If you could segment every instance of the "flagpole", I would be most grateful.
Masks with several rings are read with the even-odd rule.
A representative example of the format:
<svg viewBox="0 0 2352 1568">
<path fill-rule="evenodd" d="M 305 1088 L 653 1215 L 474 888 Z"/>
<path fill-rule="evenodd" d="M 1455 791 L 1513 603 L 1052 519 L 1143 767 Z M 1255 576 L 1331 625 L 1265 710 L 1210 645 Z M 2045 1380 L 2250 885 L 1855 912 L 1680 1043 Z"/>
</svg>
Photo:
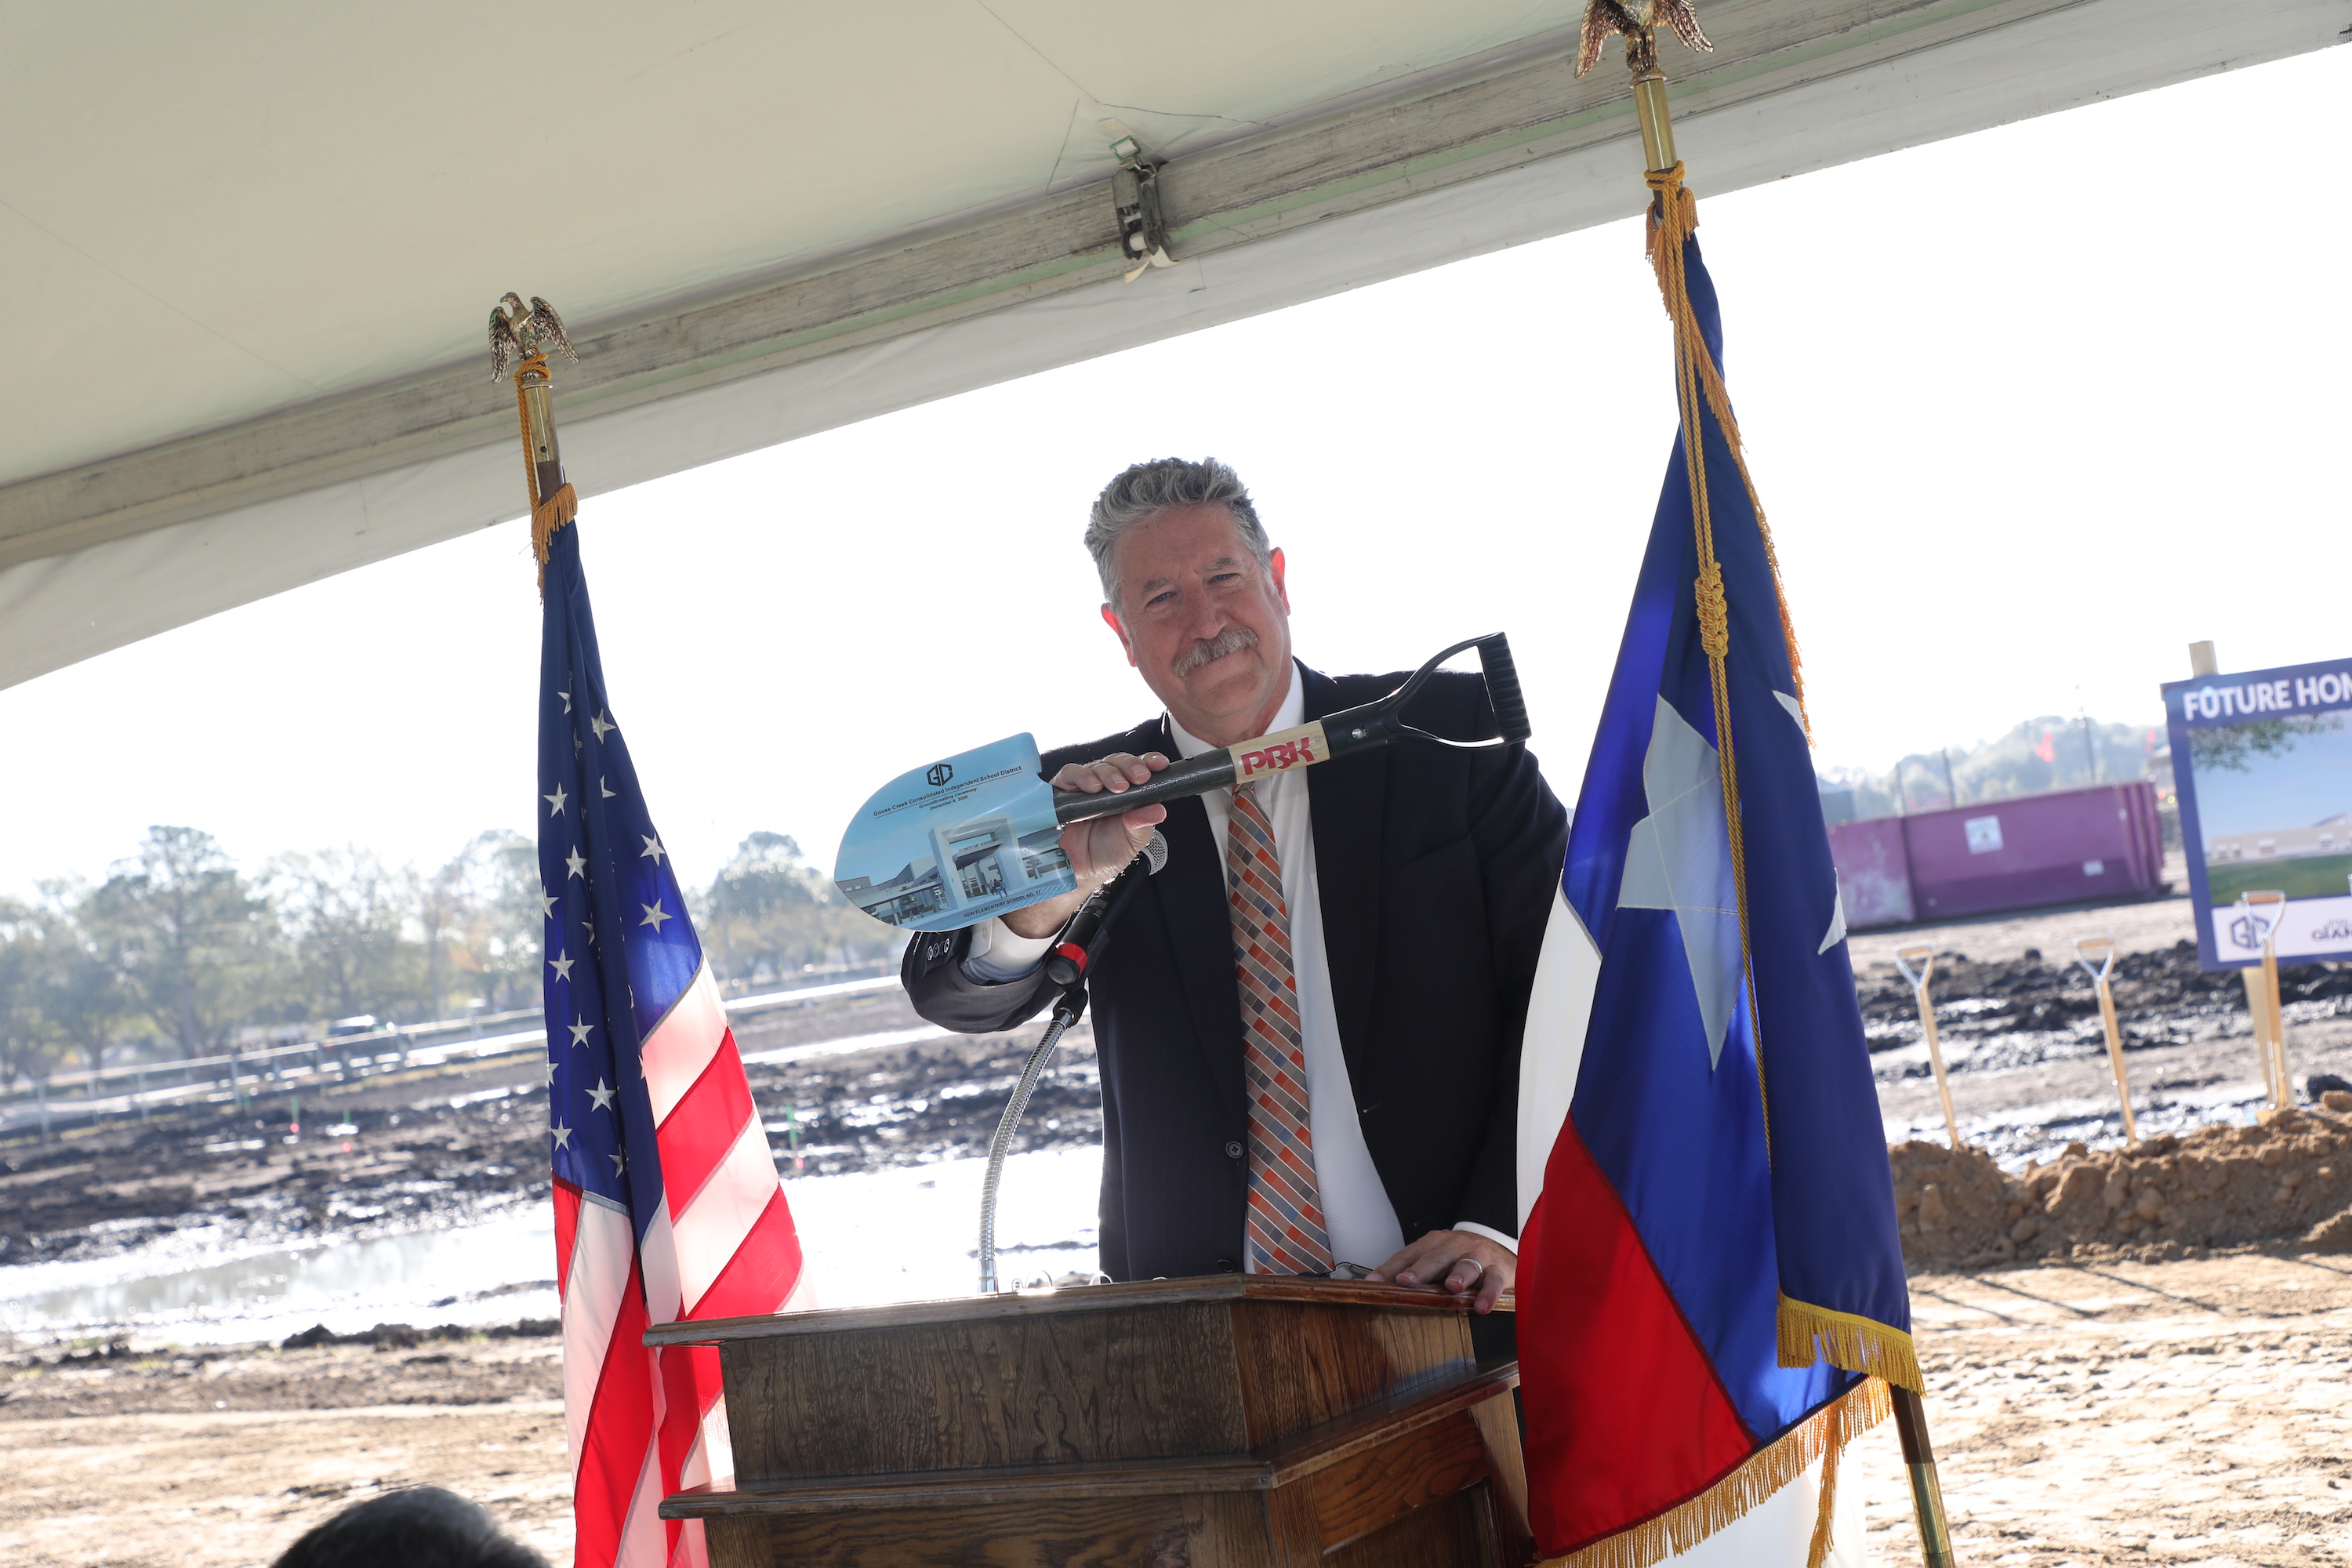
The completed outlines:
<svg viewBox="0 0 2352 1568">
<path fill-rule="evenodd" d="M 1897 1433 L 1912 1489 L 1926 1568 L 1953 1568 L 1955 1558 L 1921 1394 L 1892 1383 L 1889 1386 Z"/>
<path fill-rule="evenodd" d="M 577 507 L 576 492 L 564 475 L 551 410 L 551 351 L 561 350 L 575 366 L 580 360 L 555 310 L 544 300 L 534 296 L 527 306 L 520 295 L 509 291 L 488 315 L 488 338 L 494 358 L 493 381 L 502 378 L 512 363 L 528 494 L 530 503 L 533 547 L 543 591 L 545 568 L 553 534 L 573 520 Z"/>
<path fill-rule="evenodd" d="M 1643 139 L 1647 172 L 1657 173 L 1671 169 L 1678 162 L 1667 103 L 1665 78 L 1654 68 L 1634 75 L 1633 95 Z"/>
<path fill-rule="evenodd" d="M 1903 1454 L 1911 1484 L 1926 1568 L 1954 1568 L 1955 1557 L 1921 1394 L 1890 1380 L 1887 1384 Z M 1633 94 L 1648 174 L 1656 175 L 1678 170 L 1664 79 L 1656 67 L 1654 31 L 1643 26 L 1638 37 L 1628 31 L 1628 58 L 1633 73 Z M 1588 37 L 1594 23 L 1588 16 Z"/>
</svg>

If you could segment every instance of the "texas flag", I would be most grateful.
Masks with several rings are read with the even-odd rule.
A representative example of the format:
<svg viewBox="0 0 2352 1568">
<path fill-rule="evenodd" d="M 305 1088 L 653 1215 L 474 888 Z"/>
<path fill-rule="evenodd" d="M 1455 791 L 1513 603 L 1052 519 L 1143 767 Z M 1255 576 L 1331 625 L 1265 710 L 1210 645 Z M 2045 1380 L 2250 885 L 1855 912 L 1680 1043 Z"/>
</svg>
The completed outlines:
<svg viewBox="0 0 2352 1568">
<path fill-rule="evenodd" d="M 1523 1234 L 1517 1303 L 1532 1512 L 1543 1554 L 1584 1568 L 1642 1568 L 1673 1556 L 1726 1563 L 1813 1563 L 1863 1551 L 1858 1529 L 1833 1510 L 1835 1459 L 1846 1438 L 1885 1412 L 1884 1377 L 1918 1387 L 1889 1167 L 1776 570 L 1727 421 L 1717 302 L 1694 238 L 1661 262 L 1691 301 L 1683 380 L 1685 438 L 1671 461 L 1577 810 L 1530 1011 L 1520 1087 Z"/>
<path fill-rule="evenodd" d="M 573 1465 L 577 1564 L 651 1568 L 706 1563 L 701 1523 L 664 1522 L 656 1512 L 665 1495 L 732 1474 L 716 1350 L 707 1347 L 647 1350 L 641 1337 L 653 1323 L 777 1312 L 791 1304 L 803 1278 L 801 1251 L 761 1121 L 667 851 L 647 811 L 604 679 L 574 524 L 555 532 L 545 568 L 537 812 L 545 937 L 549 1107 L 568 1436 Z"/>
</svg>

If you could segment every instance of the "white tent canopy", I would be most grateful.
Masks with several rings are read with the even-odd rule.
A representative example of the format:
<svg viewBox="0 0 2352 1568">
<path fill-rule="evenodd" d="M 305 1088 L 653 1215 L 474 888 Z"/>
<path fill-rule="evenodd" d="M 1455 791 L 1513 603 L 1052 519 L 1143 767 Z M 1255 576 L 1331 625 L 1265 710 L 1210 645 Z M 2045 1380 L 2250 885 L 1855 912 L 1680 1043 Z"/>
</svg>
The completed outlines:
<svg viewBox="0 0 2352 1568">
<path fill-rule="evenodd" d="M 481 323 L 502 291 L 545 295 L 565 313 L 583 363 L 557 366 L 557 404 L 570 473 L 584 497 L 923 401 L 1632 213 L 1642 199 L 1632 108 L 1618 52 L 1580 83 L 1570 68 L 1580 0 L 1209 0 L 1171 9 L 1044 0 L 906 0 L 874 7 L 719 1 L 677 6 L 21 5 L 0 16 L 0 687 L 283 589 L 520 514 L 524 501 L 510 393 L 491 383 Z M 1701 58 L 1663 42 L 1682 151 L 1702 195 L 2338 42 L 2338 0 L 2224 7 L 2192 0 L 1712 0 L 1700 7 L 1718 50 Z M 1159 158 L 1175 266 L 1122 284 L 1105 120 L 1119 121 Z"/>
</svg>

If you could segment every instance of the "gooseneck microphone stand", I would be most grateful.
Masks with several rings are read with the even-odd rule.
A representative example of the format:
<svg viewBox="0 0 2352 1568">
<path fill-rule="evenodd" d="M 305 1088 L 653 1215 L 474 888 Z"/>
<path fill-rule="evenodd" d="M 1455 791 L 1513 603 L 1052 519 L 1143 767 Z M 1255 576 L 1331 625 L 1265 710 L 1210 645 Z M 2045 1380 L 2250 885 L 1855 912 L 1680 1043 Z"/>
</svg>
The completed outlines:
<svg viewBox="0 0 2352 1568">
<path fill-rule="evenodd" d="M 1083 1014 L 1088 999 L 1082 981 L 1064 988 L 1055 1001 L 1047 1029 L 1030 1054 L 992 1137 L 983 1186 L 979 1249 L 980 1293 L 997 1293 L 995 1225 L 999 1184 L 1013 1133 L 1064 1033 Z"/>
<path fill-rule="evenodd" d="M 1047 978 L 1060 987 L 1046 1030 L 1027 1058 L 992 1137 L 983 1184 L 979 1245 L 979 1290 L 983 1295 L 998 1293 L 995 1226 L 999 1186 L 1013 1136 L 1064 1034 L 1084 1014 L 1088 1001 L 1085 972 L 1118 915 L 1146 876 L 1155 873 L 1167 862 L 1167 840 L 1155 830 L 1150 844 L 1116 877 L 1097 889 L 1065 928 L 1044 964 Z"/>
</svg>

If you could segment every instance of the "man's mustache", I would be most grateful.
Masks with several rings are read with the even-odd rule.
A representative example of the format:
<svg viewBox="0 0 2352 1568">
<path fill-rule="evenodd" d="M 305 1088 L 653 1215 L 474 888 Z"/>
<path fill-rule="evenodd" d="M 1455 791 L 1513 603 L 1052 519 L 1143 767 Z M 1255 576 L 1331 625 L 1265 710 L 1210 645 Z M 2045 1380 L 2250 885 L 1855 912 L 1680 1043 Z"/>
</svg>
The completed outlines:
<svg viewBox="0 0 2352 1568">
<path fill-rule="evenodd" d="M 1231 654 L 1256 647 L 1259 641 L 1258 634 L 1246 626 L 1234 626 L 1227 628 L 1213 638 L 1197 640 L 1172 661 L 1171 669 L 1175 678 L 1183 679 L 1197 669 Z"/>
</svg>

